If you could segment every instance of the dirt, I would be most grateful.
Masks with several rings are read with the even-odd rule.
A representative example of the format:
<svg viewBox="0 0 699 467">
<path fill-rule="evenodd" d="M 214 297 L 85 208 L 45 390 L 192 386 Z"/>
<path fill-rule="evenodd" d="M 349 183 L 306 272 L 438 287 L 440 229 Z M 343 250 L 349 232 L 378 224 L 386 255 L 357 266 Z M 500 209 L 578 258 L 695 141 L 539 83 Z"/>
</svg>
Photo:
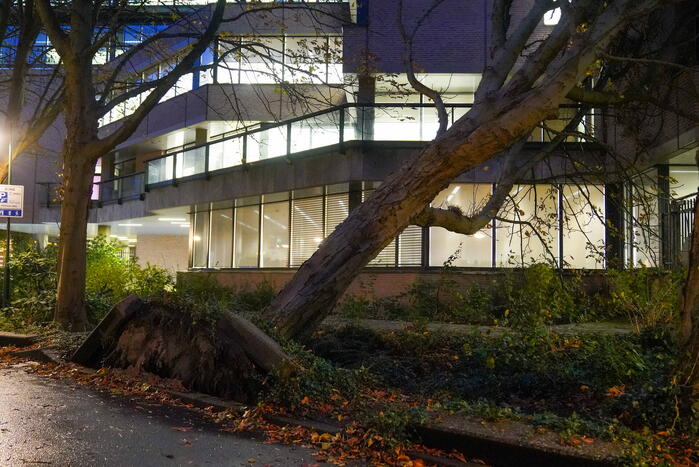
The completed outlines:
<svg viewBox="0 0 699 467">
<path fill-rule="evenodd" d="M 111 349 L 106 352 L 105 365 L 120 368 L 130 368 L 155 374 L 161 377 L 179 379 L 187 389 L 241 401 L 252 401 L 259 391 L 260 372 L 247 356 L 234 337 L 222 330 L 216 324 L 202 323 L 194 324 L 188 314 L 153 305 L 140 313 L 129 321 Z"/>
</svg>

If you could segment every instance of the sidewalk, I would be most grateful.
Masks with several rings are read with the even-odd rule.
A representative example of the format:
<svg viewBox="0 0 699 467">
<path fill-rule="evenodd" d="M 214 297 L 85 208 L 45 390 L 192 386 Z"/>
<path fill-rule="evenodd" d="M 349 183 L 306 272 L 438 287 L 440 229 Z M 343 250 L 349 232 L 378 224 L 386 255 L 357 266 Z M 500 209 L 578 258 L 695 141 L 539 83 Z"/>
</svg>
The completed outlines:
<svg viewBox="0 0 699 467">
<path fill-rule="evenodd" d="M 308 449 L 284 445 L 271 444 L 252 438 L 220 432 L 217 426 L 188 411 L 149 403 L 142 400 L 130 400 L 122 396 L 110 396 L 63 381 L 59 382 L 27 373 L 20 368 L 0 369 L 0 466 L 32 464 L 67 466 L 87 466 L 102 465 L 147 467 L 151 466 L 212 465 L 243 466 L 255 465 L 288 466 L 319 465 Z"/>
</svg>

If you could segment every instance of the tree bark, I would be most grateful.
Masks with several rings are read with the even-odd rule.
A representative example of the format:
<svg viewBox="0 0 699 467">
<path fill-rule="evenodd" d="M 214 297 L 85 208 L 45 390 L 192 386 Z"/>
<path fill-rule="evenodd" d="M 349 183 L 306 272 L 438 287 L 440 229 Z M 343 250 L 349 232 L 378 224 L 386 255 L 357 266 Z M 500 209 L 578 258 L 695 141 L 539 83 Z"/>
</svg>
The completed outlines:
<svg viewBox="0 0 699 467">
<path fill-rule="evenodd" d="M 478 165 L 513 144 L 547 115 L 559 102 L 548 96 L 540 96 L 538 105 L 523 103 L 517 106 L 520 110 L 508 111 L 494 105 L 472 109 L 466 120 L 459 122 L 442 136 L 429 145 L 413 161 L 405 165 L 376 190 L 372 196 L 355 210 L 323 243 L 317 252 L 302 266 L 274 300 L 267 314 L 282 335 L 289 337 L 300 337 L 312 331 L 332 309 L 339 298 L 362 268 L 422 212 L 432 199 L 458 175 Z"/>
<path fill-rule="evenodd" d="M 678 332 L 678 338 L 680 351 L 679 356 L 678 376 L 677 380 L 680 388 L 680 413 L 683 418 L 690 418 L 694 412 L 694 406 L 699 397 L 699 202 L 695 201 L 693 229 L 689 257 L 689 263 L 686 281 L 683 288 L 680 312 L 680 320 Z"/>
<path fill-rule="evenodd" d="M 482 81 L 476 94 L 476 102 L 470 111 L 390 177 L 327 238 L 312 257 L 303 264 L 272 302 L 265 315 L 283 336 L 297 338 L 309 334 L 331 311 L 337 301 L 365 265 L 418 216 L 437 194 L 459 175 L 490 159 L 514 144 L 543 120 L 556 113 L 568 94 L 586 75 L 588 69 L 596 59 L 600 49 L 604 49 L 627 22 L 636 20 L 658 7 L 658 1 L 619 0 L 604 8 L 584 32 L 578 32 L 571 38 L 573 19 L 564 18 L 549 36 L 513 75 L 508 83 L 500 76 Z M 521 47 L 509 51 L 512 42 L 503 47 L 504 62 L 514 66 L 515 61 L 507 58 L 522 51 Z"/>
<path fill-rule="evenodd" d="M 74 331 L 85 331 L 88 327 L 87 312 L 85 306 L 84 294 L 86 277 L 86 252 L 87 226 L 95 162 L 83 161 L 70 154 L 64 154 L 64 160 L 72 163 L 64 165 L 64 177 L 61 220 L 59 242 L 60 247 L 58 263 L 60 267 L 57 294 L 57 302 L 54 319 L 62 328 Z"/>
</svg>

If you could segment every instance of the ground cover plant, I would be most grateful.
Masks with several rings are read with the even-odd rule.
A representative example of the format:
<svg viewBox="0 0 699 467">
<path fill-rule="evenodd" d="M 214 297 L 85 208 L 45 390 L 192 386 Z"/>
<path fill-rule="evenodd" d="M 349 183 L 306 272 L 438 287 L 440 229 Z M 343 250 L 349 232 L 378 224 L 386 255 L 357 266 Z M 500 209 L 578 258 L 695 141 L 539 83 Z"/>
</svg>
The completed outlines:
<svg viewBox="0 0 699 467">
<path fill-rule="evenodd" d="M 562 443 L 575 444 L 597 439 L 622 440 L 627 445 L 626 458 L 631 465 L 659 464 L 680 454 L 691 460 L 698 427 L 681 423 L 676 419 L 673 373 L 676 361 L 672 324 L 676 311 L 676 300 L 671 293 L 646 293 L 647 286 L 660 290 L 677 287 L 679 274 L 645 270 L 611 273 L 607 293 L 586 298 L 578 276 L 562 280 L 555 270 L 541 266 L 508 275 L 499 296 L 484 288 L 467 290 L 470 311 L 494 316 L 500 326 L 492 332 L 475 332 L 469 335 L 434 334 L 423 325 L 451 305 L 440 297 L 457 297 L 462 292 L 446 279 L 435 296 L 430 286 L 419 284 L 406 293 L 415 295 L 404 317 L 414 320 L 413 328 L 400 332 L 377 332 L 356 326 L 319 330 L 302 344 L 281 337 L 258 317 L 274 296 L 273 287 L 264 283 L 250 289 L 232 290 L 219 286 L 209 274 L 190 274 L 175 287 L 162 270 L 139 267 L 120 257 L 117 247 L 105 239 L 96 240 L 88 256 L 94 274 L 88 276 L 88 284 L 97 297 L 95 310 L 103 310 L 129 292 L 151 297 L 148 301 L 170 309 L 200 335 L 225 312 L 234 311 L 248 318 L 277 340 L 298 365 L 294 375 L 257 374 L 251 386 L 257 393 L 258 408 L 240 421 L 239 427 L 266 427 L 259 414 L 270 412 L 292 414 L 340 424 L 350 432 L 342 435 L 365 448 L 396 449 L 416 436 L 411 427 L 438 413 L 464 413 L 488 421 L 517 420 L 559 433 Z M 44 272 L 53 268 L 54 252 L 30 250 L 15 256 L 16 304 L 4 314 L 4 322 L 24 324 L 49 321 L 52 277 Z M 622 335 L 558 335 L 546 325 L 566 321 L 574 309 L 610 319 L 635 319 L 635 332 Z M 348 458 L 365 451 L 348 450 L 336 439 L 315 440 Z M 431 315 L 416 313 L 415 308 L 439 312 Z M 48 295 L 47 304 L 41 304 L 42 293 Z M 529 309 L 525 316 L 512 316 Z M 556 300 L 544 299 L 560 293 Z M 275 440 L 279 431 L 269 434 Z"/>
<path fill-rule="evenodd" d="M 671 325 L 677 315 L 680 292 L 685 275 L 685 271 L 667 271 L 651 268 L 631 268 L 617 271 L 611 270 L 604 273 L 596 286 L 587 285 L 582 272 L 557 270 L 545 264 L 536 264 L 526 268 L 506 270 L 486 283 L 477 282 L 464 286 L 457 281 L 457 271 L 446 265 L 435 278 L 417 279 L 404 293 L 391 297 L 372 297 L 370 282 L 364 285 L 363 294 L 346 297 L 337 308 L 337 314 L 350 319 L 373 318 L 411 321 L 416 323 L 437 322 L 483 325 L 499 325 L 517 328 L 531 328 L 545 325 L 607 321 L 631 323 L 637 331 L 662 324 Z"/>
</svg>

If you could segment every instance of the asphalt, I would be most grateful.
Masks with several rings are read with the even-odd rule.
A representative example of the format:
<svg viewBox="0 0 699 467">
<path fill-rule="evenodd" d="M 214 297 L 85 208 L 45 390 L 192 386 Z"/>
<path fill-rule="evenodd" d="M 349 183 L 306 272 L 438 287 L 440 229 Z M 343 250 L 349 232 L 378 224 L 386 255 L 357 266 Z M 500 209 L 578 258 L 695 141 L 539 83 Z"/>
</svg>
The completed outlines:
<svg viewBox="0 0 699 467">
<path fill-rule="evenodd" d="M 0 369 L 0 466 L 44 465 L 67 466 L 246 466 L 294 466 L 317 465 L 309 450 L 297 447 L 265 443 L 261 440 L 219 431 L 215 425 L 193 412 L 183 409 L 155 405 L 119 396 L 106 394 L 74 384 L 26 373 L 20 368 Z M 174 429 L 184 427 L 185 431 Z"/>
</svg>

